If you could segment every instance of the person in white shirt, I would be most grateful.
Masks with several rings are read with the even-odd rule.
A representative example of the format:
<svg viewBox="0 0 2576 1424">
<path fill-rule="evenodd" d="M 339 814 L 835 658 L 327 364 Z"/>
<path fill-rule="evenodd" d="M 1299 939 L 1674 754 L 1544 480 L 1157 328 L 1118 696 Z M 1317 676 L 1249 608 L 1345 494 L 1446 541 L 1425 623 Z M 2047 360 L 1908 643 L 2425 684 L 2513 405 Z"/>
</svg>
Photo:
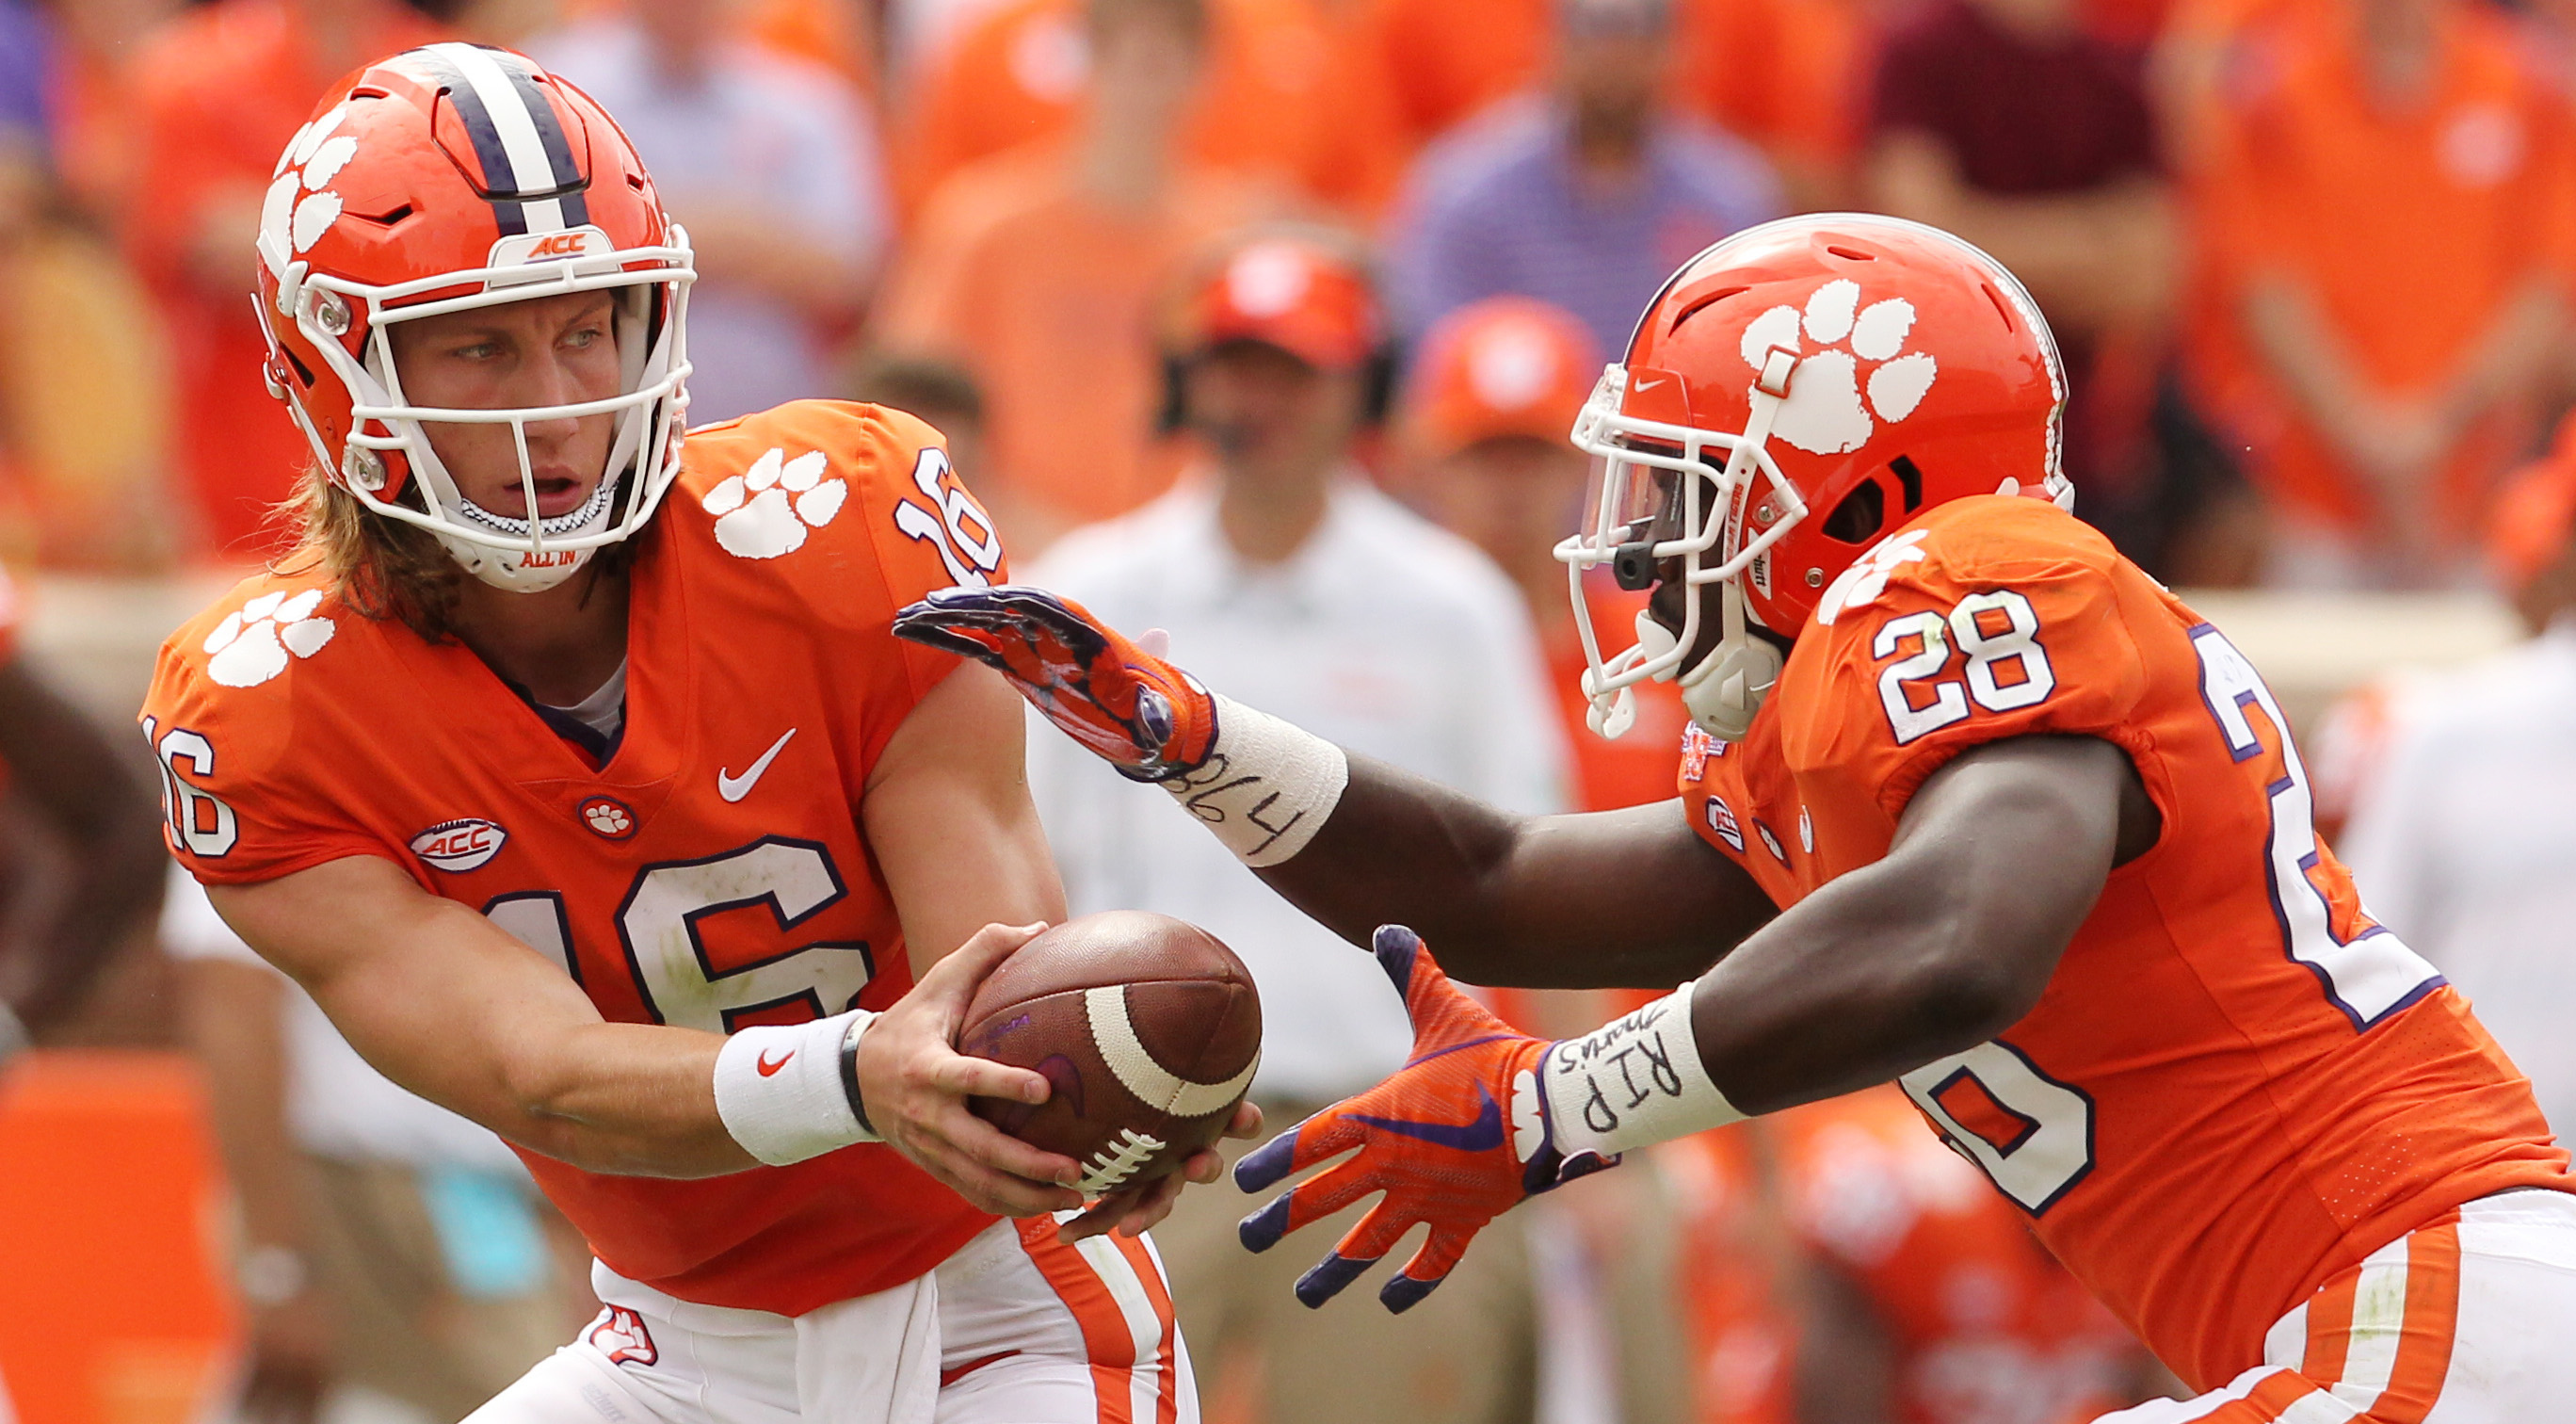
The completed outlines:
<svg viewBox="0 0 2576 1424">
<path fill-rule="evenodd" d="M 2479 1017 L 2530 1080 L 2544 1113 L 2563 1138 L 2576 1116 L 2576 872 L 2576 440 L 2563 431 L 2557 451 L 2516 478 L 2494 508 L 2489 544 L 2499 573 L 2535 638 L 2461 670 L 2414 674 L 2373 691 L 2337 720 L 2375 729 L 2339 739 L 2365 745 L 2343 762 L 2361 769 L 2349 791 L 2350 819 L 2338 845 L 2373 917 L 2422 953 L 2475 1003 Z"/>
<path fill-rule="evenodd" d="M 716 422 L 833 390 L 833 341 L 863 305 L 891 235 L 891 206 L 876 127 L 862 98 L 846 80 L 820 65 L 764 50 L 736 35 L 734 0 L 636 0 L 620 10 L 529 41 L 526 51 L 613 111 L 650 167 L 665 204 L 689 232 L 699 278 L 689 294 L 690 424 Z"/>
<path fill-rule="evenodd" d="M 1175 411 L 1210 456 L 1165 497 L 1127 516 L 1069 534 L 1020 577 L 1078 600 L 1115 625 L 1160 628 L 1197 670 L 1243 697 L 1353 749 L 1529 813 L 1565 809 L 1568 758 L 1525 605 L 1506 577 L 1472 546 L 1410 513 L 1370 486 L 1349 455 L 1382 380 L 1378 310 L 1363 266 L 1323 234 L 1270 229 L 1232 242 L 1188 283 L 1175 326 Z M 1074 911 L 1147 908 L 1201 924 L 1241 955 L 1260 988 L 1266 1041 L 1253 1096 L 1279 1126 L 1375 1081 L 1407 1057 L 1411 1028 L 1375 962 L 1272 895 L 1161 789 L 1125 781 L 1063 736 L 1031 736 L 1029 779 Z M 1221 1380 L 1237 1356 L 1260 1359 L 1256 1417 L 1271 1424 L 1301 1421 L 1491 1424 L 1530 1418 L 1534 1362 L 1526 1252 L 1480 1252 L 1423 1308 L 1393 1321 L 1299 1307 L 1288 1287 L 1298 1264 L 1242 1252 L 1234 1223 L 1252 1204 L 1232 1192 L 1189 1193 L 1157 1234 L 1202 1379 Z"/>
<path fill-rule="evenodd" d="M 238 1208 L 235 1268 L 249 1335 L 234 1418 L 259 1424 L 301 1424 L 319 1418 L 364 1418 L 384 1424 L 452 1424 L 546 1356 L 592 1307 L 579 1272 L 563 1269 L 578 1243 L 536 1191 L 514 1154 L 492 1133 L 399 1087 L 368 1066 L 302 990 L 258 958 L 218 916 L 201 885 L 173 865 L 162 910 L 161 944 L 179 966 L 187 1039 L 207 1068 L 215 1122 Z"/>
</svg>

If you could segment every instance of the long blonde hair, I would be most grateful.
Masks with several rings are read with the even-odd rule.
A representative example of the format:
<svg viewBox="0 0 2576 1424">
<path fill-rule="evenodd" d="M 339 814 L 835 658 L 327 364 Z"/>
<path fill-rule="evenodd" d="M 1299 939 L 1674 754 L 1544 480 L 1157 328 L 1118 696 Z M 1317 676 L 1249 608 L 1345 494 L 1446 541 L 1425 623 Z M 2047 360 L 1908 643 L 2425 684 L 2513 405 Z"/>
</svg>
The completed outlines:
<svg viewBox="0 0 2576 1424">
<path fill-rule="evenodd" d="M 272 518 L 294 531 L 295 545 L 274 567 L 278 573 L 299 574 L 318 569 L 330 579 L 334 592 L 350 610 L 371 620 L 397 620 L 430 643 L 452 638 L 458 584 L 465 572 L 427 530 L 369 511 L 358 497 L 332 480 L 318 463 L 308 463 L 291 495 L 277 506 Z"/>
</svg>

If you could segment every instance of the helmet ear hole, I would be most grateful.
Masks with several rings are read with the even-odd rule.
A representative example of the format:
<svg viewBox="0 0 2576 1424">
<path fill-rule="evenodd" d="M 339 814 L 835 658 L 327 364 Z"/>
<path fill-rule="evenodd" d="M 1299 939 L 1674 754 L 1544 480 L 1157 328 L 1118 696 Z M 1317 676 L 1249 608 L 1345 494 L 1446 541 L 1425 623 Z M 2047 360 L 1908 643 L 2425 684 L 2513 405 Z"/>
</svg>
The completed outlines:
<svg viewBox="0 0 2576 1424">
<path fill-rule="evenodd" d="M 1822 532 L 1843 543 L 1859 546 L 1874 543 L 1885 523 L 1886 495 L 1875 478 L 1870 478 L 1855 486 L 1832 511 L 1821 525 Z"/>
</svg>

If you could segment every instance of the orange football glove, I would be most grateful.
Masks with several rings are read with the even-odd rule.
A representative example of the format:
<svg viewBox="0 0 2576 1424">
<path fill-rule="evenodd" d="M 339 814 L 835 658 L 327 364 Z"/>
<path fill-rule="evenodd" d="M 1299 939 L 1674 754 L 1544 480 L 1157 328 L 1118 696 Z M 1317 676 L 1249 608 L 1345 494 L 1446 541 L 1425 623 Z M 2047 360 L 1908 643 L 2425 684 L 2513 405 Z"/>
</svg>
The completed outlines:
<svg viewBox="0 0 2576 1424">
<path fill-rule="evenodd" d="M 1214 698 L 1197 680 L 1098 621 L 1077 603 L 1033 586 L 940 589 L 897 613 L 892 626 L 897 637 L 983 662 L 1003 674 L 1024 697 L 1060 729 L 1134 780 L 1165 781 L 1195 771 L 1207 758 L 1218 728 Z"/>
<path fill-rule="evenodd" d="M 1416 1223 L 1430 1223 L 1429 1240 L 1379 1292 L 1386 1309 L 1400 1314 L 1438 1287 L 1486 1223 L 1526 1198 L 1618 1163 L 1587 1150 L 1568 1157 L 1556 1147 L 1538 1074 L 1550 1042 L 1518 1033 L 1450 982 L 1410 929 L 1386 925 L 1372 938 L 1377 959 L 1404 995 L 1416 1036 L 1409 1063 L 1377 1087 L 1325 1110 L 1239 1160 L 1234 1173 L 1239 1188 L 1252 1192 L 1356 1147 L 1356 1153 L 1277 1197 L 1239 1224 L 1245 1247 L 1264 1252 L 1286 1235 L 1382 1190 L 1384 1196 L 1294 1288 L 1301 1303 L 1317 1308 L 1377 1261 Z"/>
</svg>

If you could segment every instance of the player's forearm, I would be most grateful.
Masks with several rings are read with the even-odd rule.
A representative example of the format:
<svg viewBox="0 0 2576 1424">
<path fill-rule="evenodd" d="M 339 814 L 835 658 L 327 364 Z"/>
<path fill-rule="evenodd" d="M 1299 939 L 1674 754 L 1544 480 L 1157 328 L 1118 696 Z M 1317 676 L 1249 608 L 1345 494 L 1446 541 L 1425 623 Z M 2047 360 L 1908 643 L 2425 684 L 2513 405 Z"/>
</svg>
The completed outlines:
<svg viewBox="0 0 2576 1424">
<path fill-rule="evenodd" d="M 2036 1005 L 2065 946 L 2094 904 L 2120 847 L 2128 762 L 2119 748 L 2088 738 L 2028 737 L 1979 748 L 1935 775 L 1916 796 L 1888 857 L 1837 878 L 1756 934 L 1696 984 L 1691 1002 L 1694 1037 L 1710 1078 L 1737 1109 L 1767 1112 L 1880 1083 L 2001 1034 Z"/>
<path fill-rule="evenodd" d="M 1775 921 L 1698 981 L 1691 1000 L 1694 1031 L 1704 1065 L 1729 1102 L 1746 1113 L 1765 1113 L 1887 1082 L 1937 1058 L 1972 1047 L 2006 1028 L 2028 1010 L 2018 983 L 1973 953 L 1973 931 L 1961 924 L 1953 906 L 1925 902 L 1909 877 L 1883 863 L 1845 875 Z"/>
<path fill-rule="evenodd" d="M 1517 816 L 1390 766 L 1354 756 L 1347 786 L 1323 827 L 1297 856 L 1257 873 L 1300 909 L 1353 943 L 1365 945 L 1378 925 L 1403 923 L 1421 934 L 1445 969 L 1466 982 L 1536 988 L 1664 988 L 1701 972 L 1770 912 L 1757 894 L 1730 897 L 1719 892 L 1733 884 L 1669 804 L 1610 813 L 1549 817 Z M 1615 937 L 1602 930 L 1614 917 L 1623 928 Z"/>
<path fill-rule="evenodd" d="M 599 1022 L 553 1036 L 539 1051 L 504 1061 L 499 1077 L 503 1087 L 490 1128 L 532 1150 L 595 1173 L 669 1178 L 700 1178 L 739 1172 L 759 1165 L 728 1131 L 717 1110 L 712 1080 L 722 1038 L 692 1030 Z"/>
</svg>

